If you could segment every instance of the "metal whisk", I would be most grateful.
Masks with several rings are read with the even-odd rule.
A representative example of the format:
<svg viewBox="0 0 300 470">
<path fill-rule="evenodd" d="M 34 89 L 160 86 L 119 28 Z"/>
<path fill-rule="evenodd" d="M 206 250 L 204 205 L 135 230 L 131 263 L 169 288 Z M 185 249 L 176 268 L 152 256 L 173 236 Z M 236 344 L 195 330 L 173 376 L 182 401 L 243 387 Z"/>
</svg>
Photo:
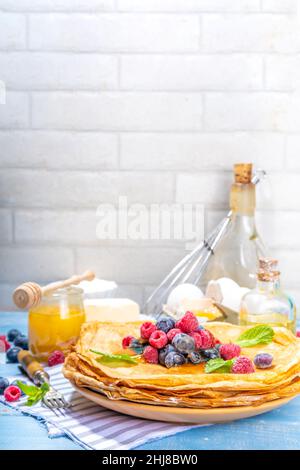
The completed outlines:
<svg viewBox="0 0 300 470">
<path fill-rule="evenodd" d="M 162 306 L 166 303 L 168 296 L 176 285 L 188 282 L 197 285 L 202 277 L 207 266 L 209 260 L 220 241 L 226 233 L 231 222 L 232 210 L 226 216 L 208 236 L 208 237 L 195 247 L 195 249 L 183 258 L 170 272 L 148 298 L 143 307 L 142 312 L 155 317 L 159 316 L 162 311 Z M 251 181 L 255 185 L 267 175 L 264 170 L 258 169 L 254 174 Z"/>
</svg>

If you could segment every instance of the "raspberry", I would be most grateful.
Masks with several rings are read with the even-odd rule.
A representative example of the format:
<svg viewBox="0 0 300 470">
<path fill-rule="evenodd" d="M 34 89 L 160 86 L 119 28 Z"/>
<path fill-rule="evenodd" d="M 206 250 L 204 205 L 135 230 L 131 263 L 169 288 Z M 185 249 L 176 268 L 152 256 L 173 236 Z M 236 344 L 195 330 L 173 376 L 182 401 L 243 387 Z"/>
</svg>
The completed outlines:
<svg viewBox="0 0 300 470">
<path fill-rule="evenodd" d="M 214 339 L 213 335 L 207 330 L 204 329 L 197 332 L 201 337 L 202 341 L 201 349 L 208 349 L 213 347 L 215 342 Z"/>
<path fill-rule="evenodd" d="M 222 344 L 219 349 L 220 355 L 224 360 L 229 360 L 240 355 L 241 351 L 241 349 L 239 345 L 233 344 Z"/>
<path fill-rule="evenodd" d="M 216 344 L 216 339 L 212 333 L 208 330 L 207 331 L 209 334 L 211 339 L 212 345 L 213 348 L 217 343 Z"/>
<path fill-rule="evenodd" d="M 235 360 L 231 370 L 232 373 L 237 374 L 246 374 L 255 372 L 255 370 L 254 366 L 252 362 L 249 358 L 244 356 L 240 356 Z"/>
<path fill-rule="evenodd" d="M 182 331 L 178 328 L 174 328 L 170 330 L 169 330 L 167 334 L 167 339 L 168 337 L 169 342 L 172 342 L 173 338 L 178 334 L 182 333 Z"/>
<path fill-rule="evenodd" d="M 151 322 L 145 322 L 140 326 L 141 337 L 145 339 L 149 339 L 152 333 L 157 329 L 156 325 Z"/>
<path fill-rule="evenodd" d="M 214 346 L 219 345 L 221 345 L 221 341 L 219 339 L 215 338 L 214 341 L 215 345 L 214 343 Z"/>
<path fill-rule="evenodd" d="M 197 330 L 197 329 L 199 325 L 197 317 L 191 312 L 187 311 L 183 317 L 175 324 L 175 327 L 180 329 L 185 333 L 189 333 Z"/>
<path fill-rule="evenodd" d="M 6 401 L 11 402 L 18 401 L 21 396 L 21 391 L 19 387 L 12 385 L 6 388 L 4 392 L 4 397 Z"/>
<path fill-rule="evenodd" d="M 125 349 L 129 347 L 134 339 L 134 337 L 132 336 L 128 336 L 124 337 L 122 341 L 122 345 L 123 349 Z"/>
<path fill-rule="evenodd" d="M 11 346 L 10 344 L 7 340 L 5 335 L 0 335 L 0 352 L 4 352 L 8 351 L 8 348 L 9 350 Z"/>
<path fill-rule="evenodd" d="M 296 335 L 299 339 L 300 337 L 300 330 L 299 330 L 296 332 Z"/>
<path fill-rule="evenodd" d="M 195 343 L 195 347 L 196 349 L 200 349 L 202 346 L 202 338 L 201 334 L 198 333 L 200 332 L 193 332 L 188 335 L 190 336 L 194 339 Z"/>
<path fill-rule="evenodd" d="M 155 330 L 151 335 L 149 339 L 149 344 L 154 347 L 154 348 L 159 349 L 163 348 L 168 342 L 167 334 L 160 330 Z"/>
<path fill-rule="evenodd" d="M 143 357 L 147 363 L 156 364 L 158 364 L 158 350 L 155 348 L 151 346 L 147 346 L 144 350 L 143 353 Z"/>
<path fill-rule="evenodd" d="M 65 359 L 64 355 L 62 351 L 56 350 L 51 353 L 48 359 L 48 365 L 51 367 L 59 364 L 64 363 L 64 359 Z"/>
</svg>

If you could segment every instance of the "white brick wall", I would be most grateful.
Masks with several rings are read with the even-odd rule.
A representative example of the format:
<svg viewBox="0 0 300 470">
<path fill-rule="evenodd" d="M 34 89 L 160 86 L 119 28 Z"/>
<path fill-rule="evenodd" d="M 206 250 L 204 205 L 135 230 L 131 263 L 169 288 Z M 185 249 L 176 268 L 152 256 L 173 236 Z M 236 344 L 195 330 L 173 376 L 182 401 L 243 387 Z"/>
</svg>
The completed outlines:
<svg viewBox="0 0 300 470">
<path fill-rule="evenodd" d="M 299 277 L 300 243 L 298 233 L 300 226 L 300 33 L 296 0 L 0 0 L 0 79 L 6 86 L 6 105 L 0 104 L 0 308 L 11 308 L 11 291 L 17 283 L 29 279 L 44 282 L 69 275 L 76 271 L 93 268 L 99 276 L 115 279 L 120 285 L 118 295 L 127 295 L 141 302 L 177 260 L 185 254 L 184 243 L 171 241 L 96 240 L 96 208 L 100 202 L 117 204 L 119 195 L 127 196 L 130 203 L 204 203 L 206 232 L 213 228 L 227 209 L 232 164 L 238 161 L 251 161 L 269 171 L 269 183 L 259 189 L 258 224 L 266 241 L 280 260 L 285 282 L 296 298 L 300 299 Z"/>
</svg>

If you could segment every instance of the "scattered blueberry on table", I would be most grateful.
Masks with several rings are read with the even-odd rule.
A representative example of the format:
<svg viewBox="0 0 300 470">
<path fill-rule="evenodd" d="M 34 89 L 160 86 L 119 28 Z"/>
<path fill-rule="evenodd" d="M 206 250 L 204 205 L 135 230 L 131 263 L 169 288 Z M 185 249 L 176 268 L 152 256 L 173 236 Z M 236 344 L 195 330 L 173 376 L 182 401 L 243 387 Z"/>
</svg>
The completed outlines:
<svg viewBox="0 0 300 470">
<path fill-rule="evenodd" d="M 13 342 L 18 336 L 23 336 L 21 332 L 19 330 L 15 329 L 10 329 L 12 330 L 9 330 L 7 334 L 7 338 L 9 342 Z"/>
<path fill-rule="evenodd" d="M 9 383 L 8 379 L 4 377 L 0 377 L 0 395 L 3 395 L 5 390 L 9 385 Z"/>
<path fill-rule="evenodd" d="M 6 353 L 6 357 L 8 362 L 11 363 L 18 363 L 18 356 L 19 350 L 20 352 L 22 348 L 14 346 L 13 345 Z"/>
</svg>

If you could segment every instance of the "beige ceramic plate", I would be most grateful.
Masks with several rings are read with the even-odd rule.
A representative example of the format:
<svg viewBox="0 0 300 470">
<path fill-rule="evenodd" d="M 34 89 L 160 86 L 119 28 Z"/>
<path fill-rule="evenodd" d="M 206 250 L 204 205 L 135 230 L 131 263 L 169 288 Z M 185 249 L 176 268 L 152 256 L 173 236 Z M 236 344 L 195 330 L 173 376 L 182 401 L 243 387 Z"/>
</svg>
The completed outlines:
<svg viewBox="0 0 300 470">
<path fill-rule="evenodd" d="M 86 389 L 79 388 L 73 385 L 78 392 L 85 397 L 101 406 L 120 413 L 146 419 L 187 424 L 209 424 L 225 422 L 246 418 L 261 414 L 277 408 L 287 403 L 295 397 L 276 400 L 257 406 L 232 407 L 226 408 L 202 409 L 180 408 L 141 404 L 121 400 L 117 401 L 111 400 L 103 396 L 99 393 Z"/>
</svg>

